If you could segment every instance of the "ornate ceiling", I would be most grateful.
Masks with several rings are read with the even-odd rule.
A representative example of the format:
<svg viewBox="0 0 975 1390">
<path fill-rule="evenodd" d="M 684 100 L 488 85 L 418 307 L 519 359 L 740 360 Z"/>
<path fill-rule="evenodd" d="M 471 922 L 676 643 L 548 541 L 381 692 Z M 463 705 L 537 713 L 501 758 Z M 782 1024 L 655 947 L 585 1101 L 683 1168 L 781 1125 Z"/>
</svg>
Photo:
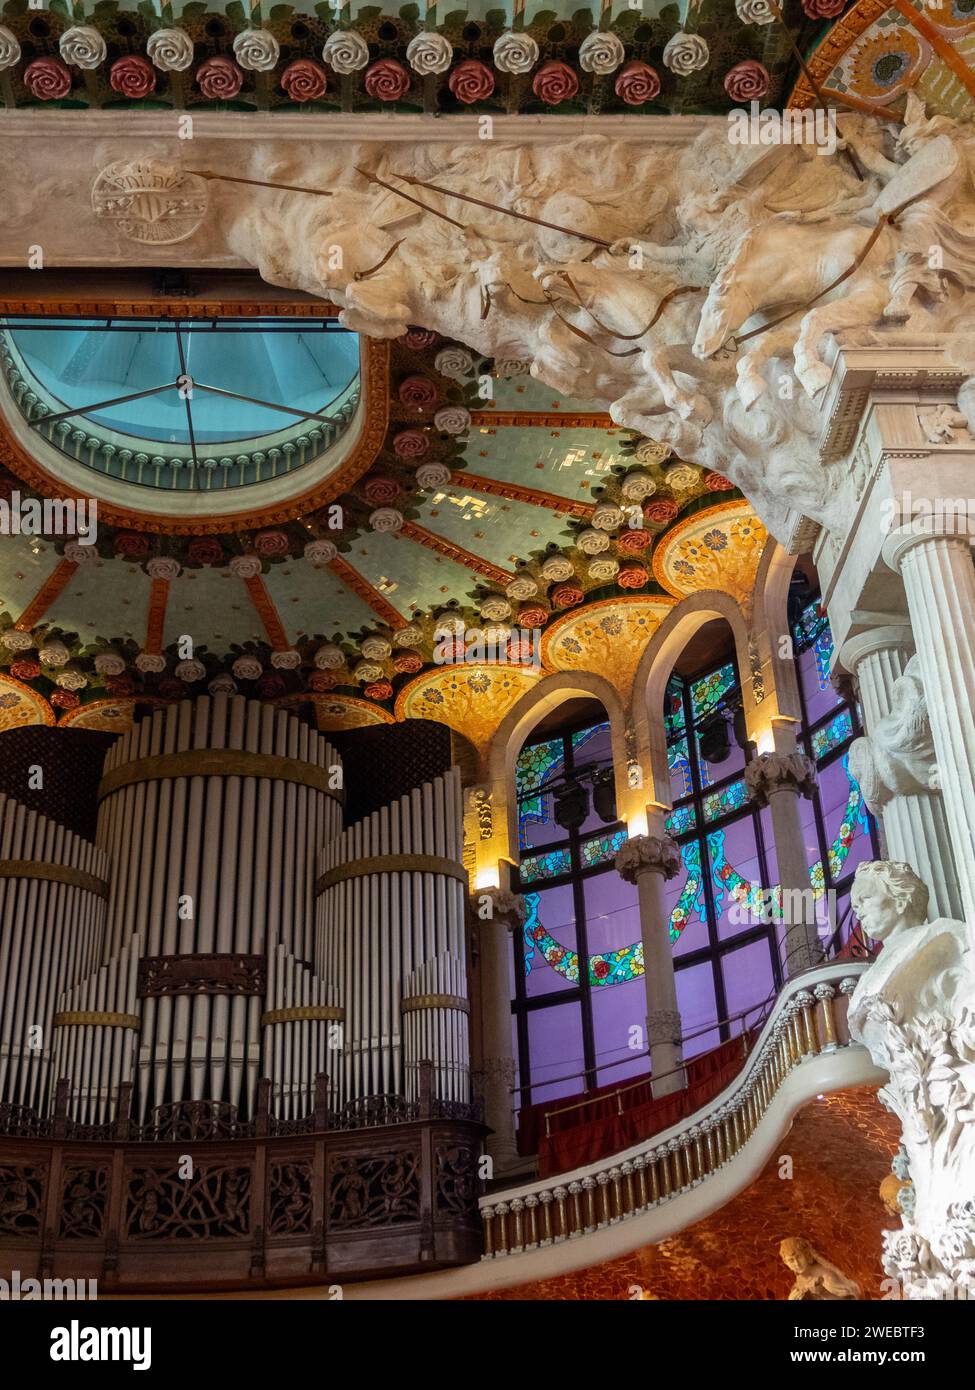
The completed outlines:
<svg viewBox="0 0 975 1390">
<path fill-rule="evenodd" d="M 517 697 L 539 679 L 539 654 L 546 670 L 601 669 L 626 693 L 642 648 L 677 599 L 707 586 L 747 598 L 766 533 L 724 477 L 688 465 L 523 374 L 519 363 L 495 366 L 428 332 L 411 331 L 388 347 L 388 367 L 367 377 L 363 406 L 379 442 L 356 449 L 357 475 L 350 488 L 321 503 L 306 493 L 281 504 L 271 524 L 229 525 L 207 514 L 189 521 L 151 510 L 154 489 L 132 488 L 139 512 L 102 508 L 94 546 L 24 535 L 5 537 L 0 548 L 0 667 L 6 680 L 0 709 L 6 725 L 57 716 L 68 724 L 124 727 L 135 699 L 167 700 L 204 689 L 233 689 L 291 703 L 314 699 L 322 727 L 347 727 L 408 717 L 438 718 L 480 745 Z M 7 428 L 2 493 L 54 491 L 58 480 L 38 477 L 28 450 L 13 441 Z M 472 633 L 483 634 L 506 659 L 503 669 L 476 663 L 480 652 L 464 648 Z"/>
</svg>

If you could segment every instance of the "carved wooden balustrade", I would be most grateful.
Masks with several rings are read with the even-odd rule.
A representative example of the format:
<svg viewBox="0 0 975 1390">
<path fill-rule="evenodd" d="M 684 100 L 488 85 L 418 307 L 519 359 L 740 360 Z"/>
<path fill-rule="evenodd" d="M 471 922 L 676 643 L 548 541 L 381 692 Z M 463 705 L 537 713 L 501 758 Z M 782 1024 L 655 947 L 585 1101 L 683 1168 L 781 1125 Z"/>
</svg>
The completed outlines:
<svg viewBox="0 0 975 1390">
<path fill-rule="evenodd" d="M 470 1107 L 464 1115 L 430 1096 L 429 1076 L 416 1103 L 393 1097 L 371 1098 L 351 1112 L 328 1113 L 324 1083 L 318 1087 L 319 1105 L 303 1120 L 276 1123 L 262 1104 L 254 1121 L 238 1122 L 232 1107 L 203 1101 L 157 1108 L 149 1124 L 137 1128 L 126 1119 L 129 1097 L 120 1097 L 119 1118 L 105 1126 L 74 1126 L 60 1105 L 51 1120 L 15 1106 L 0 1109 L 0 1276 L 97 1279 L 103 1291 L 226 1288 L 338 1282 L 442 1268 L 476 1261 L 482 1252 L 478 1168 L 485 1130 Z"/>
<path fill-rule="evenodd" d="M 847 1002 L 868 962 L 845 960 L 805 972 L 787 985 L 780 994 L 743 1070 L 715 1100 L 649 1142 L 589 1167 L 480 1199 L 485 1259 L 509 1257 L 563 1242 L 641 1215 L 706 1182 L 747 1145 L 789 1074 L 814 1057 L 852 1047 L 845 1024 Z"/>
</svg>

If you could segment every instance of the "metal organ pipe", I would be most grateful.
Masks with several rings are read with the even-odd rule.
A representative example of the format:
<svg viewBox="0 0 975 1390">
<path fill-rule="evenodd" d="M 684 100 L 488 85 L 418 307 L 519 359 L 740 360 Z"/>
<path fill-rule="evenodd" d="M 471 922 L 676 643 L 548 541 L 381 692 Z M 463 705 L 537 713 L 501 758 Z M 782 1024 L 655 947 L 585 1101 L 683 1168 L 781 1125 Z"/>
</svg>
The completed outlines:
<svg viewBox="0 0 975 1390">
<path fill-rule="evenodd" d="M 345 1008 L 345 1065 L 340 1071 L 340 1103 L 387 1092 L 418 1095 L 420 1061 L 433 1061 L 437 1095 L 444 1100 L 469 1100 L 469 1054 L 466 950 L 464 924 L 466 877 L 462 860 L 463 842 L 459 769 L 453 769 L 346 830 L 322 851 L 317 914 L 316 960 L 320 972 L 336 984 Z"/>
</svg>

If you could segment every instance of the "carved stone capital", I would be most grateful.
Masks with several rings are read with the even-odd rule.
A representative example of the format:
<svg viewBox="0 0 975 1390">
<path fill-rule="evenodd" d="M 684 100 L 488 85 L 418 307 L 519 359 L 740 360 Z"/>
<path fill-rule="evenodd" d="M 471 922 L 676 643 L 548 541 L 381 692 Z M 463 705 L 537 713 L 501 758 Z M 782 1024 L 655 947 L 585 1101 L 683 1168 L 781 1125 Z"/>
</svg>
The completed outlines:
<svg viewBox="0 0 975 1390">
<path fill-rule="evenodd" d="M 749 797 L 761 808 L 767 807 L 771 796 L 780 791 L 787 791 L 809 798 L 814 794 L 817 784 L 816 768 L 814 762 L 804 754 L 796 752 L 786 754 L 768 752 L 760 754 L 744 767 L 744 779 Z"/>
<path fill-rule="evenodd" d="M 476 914 L 483 920 L 497 922 L 510 930 L 523 925 L 527 916 L 527 905 L 522 895 L 500 887 L 492 887 L 477 891 L 474 897 Z M 491 906 L 490 916 L 483 917 L 483 899 L 489 899 Z"/>
<path fill-rule="evenodd" d="M 644 872 L 654 872 L 662 874 L 665 879 L 671 879 L 679 872 L 681 861 L 680 851 L 675 841 L 666 836 L 639 835 L 629 838 L 618 851 L 615 860 L 616 871 L 629 883 L 636 883 Z"/>
</svg>

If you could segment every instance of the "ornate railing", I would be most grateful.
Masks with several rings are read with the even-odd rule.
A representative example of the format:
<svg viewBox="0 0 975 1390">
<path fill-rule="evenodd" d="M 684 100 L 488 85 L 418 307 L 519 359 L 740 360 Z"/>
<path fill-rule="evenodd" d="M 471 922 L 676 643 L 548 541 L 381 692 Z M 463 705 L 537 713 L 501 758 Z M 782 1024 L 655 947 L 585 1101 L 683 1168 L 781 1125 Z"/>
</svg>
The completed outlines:
<svg viewBox="0 0 975 1390">
<path fill-rule="evenodd" d="M 741 1073 L 708 1105 L 647 1142 L 583 1169 L 481 1199 L 485 1260 L 525 1253 L 575 1238 L 643 1214 L 706 1182 L 714 1173 L 728 1165 L 749 1142 L 789 1074 L 821 1055 L 859 1046 L 850 1043 L 845 1024 L 846 1004 L 869 961 L 837 961 L 805 972 L 783 988 Z"/>
<path fill-rule="evenodd" d="M 476 1262 L 482 1250 L 477 1204 L 484 1126 L 471 1120 L 442 1116 L 428 1090 L 392 1123 L 334 1130 L 318 1127 L 321 1111 L 311 1113 L 307 1130 L 273 1133 L 266 1114 L 242 1128 L 228 1106 L 205 1103 L 162 1108 L 128 1139 L 83 1133 L 61 1117 L 39 1123 L 48 1131 L 40 1134 L 30 1115 L 6 1114 L 7 1132 L 0 1140 L 0 1277 L 9 1278 L 14 1268 L 35 1277 L 97 1279 L 103 1289 L 132 1290 L 256 1287 L 351 1280 Z"/>
</svg>

